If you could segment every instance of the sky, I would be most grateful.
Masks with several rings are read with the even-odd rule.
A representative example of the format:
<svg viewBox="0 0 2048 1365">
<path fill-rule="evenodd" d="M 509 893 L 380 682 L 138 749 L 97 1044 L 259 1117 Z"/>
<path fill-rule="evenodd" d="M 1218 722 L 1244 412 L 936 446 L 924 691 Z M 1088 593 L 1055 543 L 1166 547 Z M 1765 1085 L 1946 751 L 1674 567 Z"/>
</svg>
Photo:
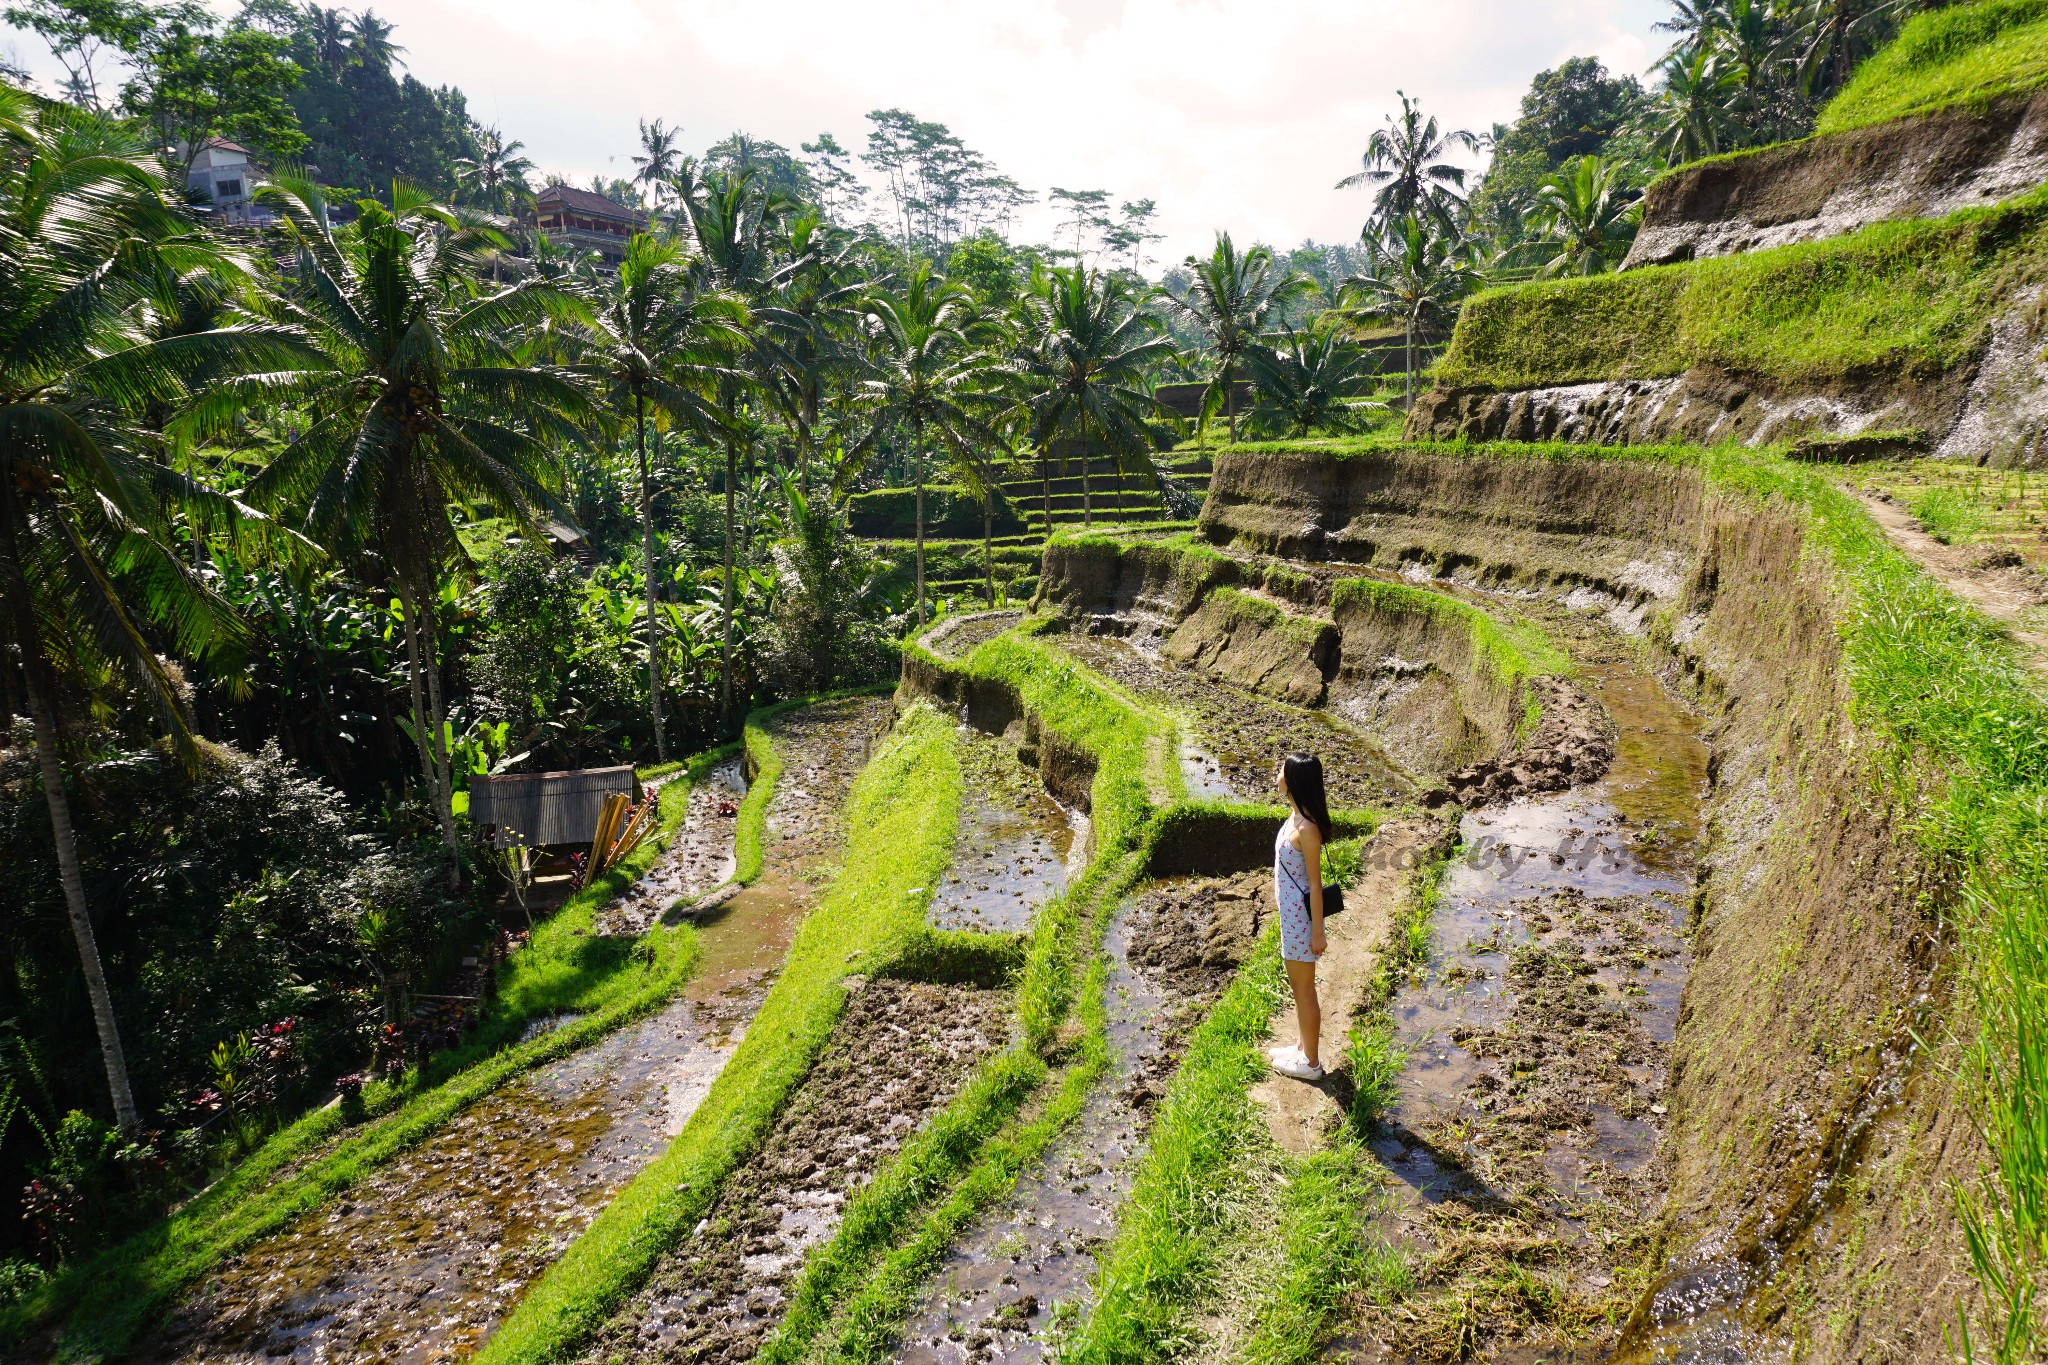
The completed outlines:
<svg viewBox="0 0 2048 1365">
<path fill-rule="evenodd" d="M 864 143 L 868 110 L 894 106 L 942 123 L 1030 190 L 1106 188 L 1115 201 L 1156 199 L 1159 260 L 1206 249 L 1216 228 L 1277 245 L 1354 240 L 1366 213 L 1366 191 L 1337 189 L 1404 90 L 1450 126 L 1480 130 L 1513 117 L 1534 73 L 1573 55 L 1596 55 L 1617 72 L 1643 73 L 1665 43 L 1651 26 L 1671 11 L 1669 0 L 569 0 L 378 0 L 376 12 L 395 23 L 410 71 L 425 81 L 462 87 L 475 117 L 522 141 L 538 166 L 586 184 L 591 174 L 629 175 L 641 117 L 681 124 L 685 149 L 695 152 L 738 129 L 792 148 L 828 130 L 852 150 Z M 1044 208 L 1019 215 L 1013 236 L 1043 241 L 1055 219 Z M 15 36 L 12 48 L 38 74 L 51 69 L 33 36 Z"/>
</svg>

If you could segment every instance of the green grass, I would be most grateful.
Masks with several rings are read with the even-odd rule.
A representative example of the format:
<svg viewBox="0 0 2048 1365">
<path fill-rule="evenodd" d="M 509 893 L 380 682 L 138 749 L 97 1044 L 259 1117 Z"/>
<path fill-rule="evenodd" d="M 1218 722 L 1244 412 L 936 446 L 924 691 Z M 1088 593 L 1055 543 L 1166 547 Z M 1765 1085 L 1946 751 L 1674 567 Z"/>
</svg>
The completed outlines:
<svg viewBox="0 0 2048 1365">
<path fill-rule="evenodd" d="M 1911 503 L 1911 511 L 1934 539 L 1949 545 L 1965 544 L 1976 540 L 1984 529 L 1986 519 L 1982 510 L 1968 494 L 1950 487 L 1934 486 L 1921 491 Z"/>
<path fill-rule="evenodd" d="M 1862 65 L 1819 117 L 1815 132 L 1825 135 L 1959 105 L 1979 107 L 1996 97 L 2048 86 L 2048 0 L 1982 0 L 1917 15 L 1903 27 L 1897 39 Z"/>
<path fill-rule="evenodd" d="M 2048 192 L 2036 191 L 2003 204 L 1937 219 L 1885 222 L 1830 240 L 1582 279 L 1540 282 L 1484 292 L 1466 303 L 1436 380 L 1449 387 L 1507 391 L 1574 383 L 1677 376 L 1696 366 L 1807 383 L 1941 375 L 1978 353 L 1990 322 L 2048 256 Z"/>
<path fill-rule="evenodd" d="M 684 819 L 688 786 L 732 752 L 727 748 L 690 761 L 689 780 L 673 783 L 662 800 L 657 835 L 536 928 L 527 946 L 501 966 L 497 996 L 471 1039 L 395 1081 L 376 1080 L 365 1086 L 356 1130 L 338 1106 L 321 1109 L 290 1126 L 162 1223 L 46 1282 L 34 1293 L 0 1310 L 0 1342 L 13 1342 L 47 1324 L 68 1319 L 60 1350 L 65 1360 L 120 1355 L 156 1312 L 219 1261 L 280 1229 L 434 1133 L 451 1118 L 507 1081 L 662 1005 L 687 978 L 698 956 L 694 932 L 687 926 L 654 929 L 639 946 L 589 936 L 597 911 L 655 862 Z M 583 1016 L 529 1041 L 517 1041 L 531 1022 L 567 1012 Z"/>
<path fill-rule="evenodd" d="M 1288 1182 L 1279 1193 L 1282 1243 L 1278 1273 L 1269 1283 L 1267 1296 L 1254 1307 L 1249 1337 L 1231 1358 L 1242 1365 L 1299 1365 L 1324 1358 L 1330 1324 L 1350 1294 L 1372 1287 L 1385 1273 L 1383 1268 L 1391 1251 L 1372 1224 L 1385 1204 L 1380 1166 L 1356 1138 L 1343 1135 L 1328 1149 L 1287 1163 Z"/>
<path fill-rule="evenodd" d="M 484 1365 L 558 1360 L 601 1326 L 708 1209 L 725 1177 L 766 1135 L 785 1100 L 810 1068 L 843 1010 L 845 973 L 882 970 L 920 935 L 931 895 L 949 861 L 958 821 L 961 781 L 951 720 L 926 706 L 912 709 L 854 784 L 845 813 L 849 838 L 842 870 L 798 931 L 781 973 L 738 1049 L 680 1135 L 621 1192 L 524 1297 L 476 1358 Z"/>
<path fill-rule="evenodd" d="M 1263 1123 L 1248 1088 L 1267 1071 L 1259 1048 L 1284 992 L 1275 925 L 1206 1019 L 1191 1035 L 1183 1061 L 1155 1118 L 1148 1147 L 1123 1206 L 1116 1235 L 1101 1254 L 1095 1283 L 1097 1306 L 1059 1353 L 1065 1365 L 1168 1360 L 1188 1351 L 1196 1341 L 1191 1307 L 1213 1276 L 1226 1243 L 1224 1205 L 1216 1196 L 1237 1157 L 1263 1135 Z"/>
</svg>

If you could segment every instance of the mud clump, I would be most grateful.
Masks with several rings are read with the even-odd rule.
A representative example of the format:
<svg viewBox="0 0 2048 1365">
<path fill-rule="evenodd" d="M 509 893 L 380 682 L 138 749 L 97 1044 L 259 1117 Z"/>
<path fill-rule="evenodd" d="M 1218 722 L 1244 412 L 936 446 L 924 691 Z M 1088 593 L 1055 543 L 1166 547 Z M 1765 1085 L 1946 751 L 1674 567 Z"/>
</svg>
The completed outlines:
<svg viewBox="0 0 2048 1365">
<path fill-rule="evenodd" d="M 981 644 L 1015 627 L 1023 618 L 1025 613 L 1019 610 L 999 610 L 955 617 L 941 624 L 924 636 L 920 643 L 933 652 L 952 659 L 964 658 Z"/>
<path fill-rule="evenodd" d="M 1177 995 L 1207 1003 L 1222 992 L 1251 953 L 1267 918 L 1274 912 L 1268 874 L 1248 873 L 1228 879 L 1205 879 L 1157 886 L 1139 899 L 1134 908 L 1130 962 L 1165 981 Z"/>
<path fill-rule="evenodd" d="M 854 986 L 830 1043 L 760 1149 L 741 1164 L 695 1232 L 666 1257 L 650 1280 L 605 1330 L 583 1359 L 591 1365 L 616 1360 L 670 1360 L 715 1365 L 752 1359 L 766 1334 L 779 1322 L 808 1251 L 832 1235 L 848 1199 L 1004 1040 L 1007 997 L 1001 992 L 874 979 Z"/>
<path fill-rule="evenodd" d="M 1534 732 L 1511 754 L 1462 769 L 1446 777 L 1445 787 L 1451 797 L 1465 806 L 1503 803 L 1520 796 L 1563 790 L 1600 778 L 1613 761 L 1615 746 L 1614 728 L 1602 708 L 1571 682 L 1547 677 L 1530 680 L 1542 707 L 1542 718 Z"/>
</svg>

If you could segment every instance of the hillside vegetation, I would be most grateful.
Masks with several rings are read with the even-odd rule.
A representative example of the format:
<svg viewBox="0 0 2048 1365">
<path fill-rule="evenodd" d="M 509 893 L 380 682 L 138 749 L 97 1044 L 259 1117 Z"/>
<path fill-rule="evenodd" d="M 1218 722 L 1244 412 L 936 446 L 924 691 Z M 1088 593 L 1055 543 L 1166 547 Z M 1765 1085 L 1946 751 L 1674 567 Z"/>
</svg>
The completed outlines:
<svg viewBox="0 0 2048 1365">
<path fill-rule="evenodd" d="M 1893 375 L 1929 377 L 1946 372 L 1978 351 L 1990 320 L 2043 266 L 2048 194 L 2037 192 L 1994 208 L 1964 211 L 1946 219 L 1881 223 L 1837 239 L 1631 272 L 1505 288 L 1479 295 L 1467 305 L 1436 379 L 1443 386 L 1506 390 L 1621 379 L 1671 377 L 1703 364 L 1743 374 L 1812 382 Z"/>
<path fill-rule="evenodd" d="M 1824 135 L 1960 105 L 1984 103 L 1998 96 L 2048 86 L 2048 3 L 2043 0 L 1984 0 L 1978 3 L 1931 11 L 1917 16 L 1903 27 L 1897 39 L 1866 62 L 1821 115 L 1814 131 Z"/>
</svg>

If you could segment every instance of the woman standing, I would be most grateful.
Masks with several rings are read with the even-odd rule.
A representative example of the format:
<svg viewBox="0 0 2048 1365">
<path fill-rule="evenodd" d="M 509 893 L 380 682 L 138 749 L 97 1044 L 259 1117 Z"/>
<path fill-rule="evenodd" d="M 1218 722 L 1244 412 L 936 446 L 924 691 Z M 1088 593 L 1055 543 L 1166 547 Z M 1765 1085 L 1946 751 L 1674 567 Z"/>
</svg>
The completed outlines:
<svg viewBox="0 0 2048 1365">
<path fill-rule="evenodd" d="M 1275 890 L 1280 916 L 1282 956 L 1296 1007 L 1300 1040 L 1299 1047 L 1276 1047 L 1268 1052 L 1274 1070 L 1307 1081 L 1320 1081 L 1325 1074 L 1319 1063 L 1320 1010 L 1315 981 L 1315 963 L 1327 947 L 1324 934 L 1321 853 L 1332 832 L 1321 762 L 1312 755 L 1290 755 L 1282 761 L 1276 783 L 1291 812 L 1275 838 Z"/>
</svg>

